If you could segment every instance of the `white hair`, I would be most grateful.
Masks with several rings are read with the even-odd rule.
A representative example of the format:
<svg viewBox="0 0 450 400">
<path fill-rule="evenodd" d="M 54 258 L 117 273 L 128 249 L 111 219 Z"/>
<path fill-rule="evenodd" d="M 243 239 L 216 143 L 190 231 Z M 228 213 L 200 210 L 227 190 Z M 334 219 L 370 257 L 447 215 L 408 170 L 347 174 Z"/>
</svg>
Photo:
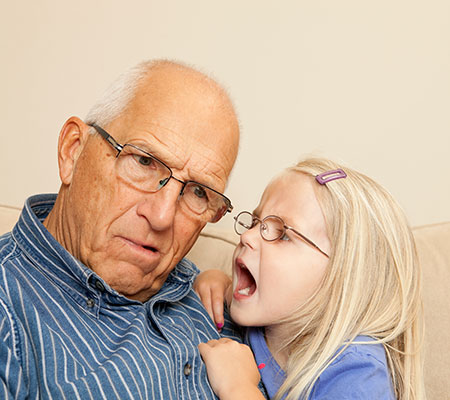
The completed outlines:
<svg viewBox="0 0 450 400">
<path fill-rule="evenodd" d="M 169 66 L 181 70 L 188 70 L 192 72 L 214 91 L 219 95 L 222 100 L 222 106 L 228 107 L 237 120 L 237 115 L 229 95 L 223 86 L 218 83 L 216 79 L 205 73 L 187 64 L 177 61 L 161 59 L 143 61 L 121 74 L 107 89 L 90 110 L 85 118 L 85 123 L 89 125 L 94 123 L 101 126 L 105 126 L 120 116 L 126 109 L 133 99 L 142 80 L 148 76 L 152 69 L 159 67 Z M 97 133 L 93 127 L 90 131 L 92 134 Z"/>
<path fill-rule="evenodd" d="M 141 62 L 120 75 L 107 89 L 99 100 L 94 105 L 90 110 L 85 118 L 85 123 L 90 124 L 95 123 L 101 126 L 106 125 L 121 115 L 134 96 L 141 80 L 146 76 L 149 71 L 158 61 L 149 60 Z"/>
</svg>

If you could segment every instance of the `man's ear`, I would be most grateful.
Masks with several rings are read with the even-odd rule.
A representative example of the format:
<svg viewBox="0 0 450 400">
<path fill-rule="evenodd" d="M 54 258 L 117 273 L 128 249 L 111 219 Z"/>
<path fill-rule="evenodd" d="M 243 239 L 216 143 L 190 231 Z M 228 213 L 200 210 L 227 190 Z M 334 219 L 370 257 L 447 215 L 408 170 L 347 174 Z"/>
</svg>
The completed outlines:
<svg viewBox="0 0 450 400">
<path fill-rule="evenodd" d="M 89 133 L 89 126 L 84 123 L 79 117 L 71 117 L 64 124 L 60 132 L 58 144 L 58 155 L 59 173 L 62 183 L 68 185 L 71 183 L 74 170 L 75 164 L 87 140 Z"/>
</svg>

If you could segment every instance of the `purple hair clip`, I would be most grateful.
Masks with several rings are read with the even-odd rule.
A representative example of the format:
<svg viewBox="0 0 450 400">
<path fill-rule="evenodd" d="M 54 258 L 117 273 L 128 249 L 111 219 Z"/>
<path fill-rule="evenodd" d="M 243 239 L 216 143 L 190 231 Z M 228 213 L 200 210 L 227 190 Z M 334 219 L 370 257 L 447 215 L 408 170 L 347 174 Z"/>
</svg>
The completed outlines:
<svg viewBox="0 0 450 400">
<path fill-rule="evenodd" d="M 337 170 L 332 170 L 316 175 L 316 179 L 319 184 L 323 185 L 329 182 L 337 179 L 346 178 L 347 174 L 341 169 L 335 169 Z"/>
</svg>

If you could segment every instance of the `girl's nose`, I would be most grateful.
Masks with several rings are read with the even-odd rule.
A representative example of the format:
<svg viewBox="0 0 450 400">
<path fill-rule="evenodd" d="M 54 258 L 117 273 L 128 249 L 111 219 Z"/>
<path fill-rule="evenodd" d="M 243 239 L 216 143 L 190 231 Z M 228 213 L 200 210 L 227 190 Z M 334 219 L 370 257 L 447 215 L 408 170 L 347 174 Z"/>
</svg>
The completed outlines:
<svg viewBox="0 0 450 400">
<path fill-rule="evenodd" d="M 257 223 L 256 225 L 249 229 L 240 236 L 240 241 L 242 245 L 248 247 L 252 249 L 255 249 L 259 240 L 263 240 L 260 234 L 260 223 Z"/>
</svg>

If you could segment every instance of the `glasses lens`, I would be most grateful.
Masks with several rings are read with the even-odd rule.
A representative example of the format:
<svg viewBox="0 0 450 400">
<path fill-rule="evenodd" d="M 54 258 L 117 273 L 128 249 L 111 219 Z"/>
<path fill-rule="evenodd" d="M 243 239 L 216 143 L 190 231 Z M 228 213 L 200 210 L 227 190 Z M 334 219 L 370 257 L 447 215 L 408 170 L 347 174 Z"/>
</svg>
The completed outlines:
<svg viewBox="0 0 450 400">
<path fill-rule="evenodd" d="M 273 241 L 279 239 L 283 235 L 284 231 L 284 223 L 282 219 L 276 216 L 270 216 L 265 218 L 264 218 L 262 222 L 260 231 L 263 238 L 268 241 Z"/>
<path fill-rule="evenodd" d="M 136 188 L 150 192 L 156 192 L 167 183 L 167 180 L 170 179 L 171 173 L 170 169 L 149 154 L 138 148 L 130 144 L 126 144 L 123 149 L 118 160 L 118 170 L 119 174 Z"/>
<path fill-rule="evenodd" d="M 193 213 L 201 216 L 201 219 L 210 222 L 217 222 L 226 212 L 230 206 L 226 200 L 226 198 L 220 194 L 203 185 L 196 182 L 190 181 L 186 183 L 181 200 Z"/>
<path fill-rule="evenodd" d="M 119 175 L 135 187 L 141 190 L 149 192 L 155 192 L 161 189 L 168 181 L 172 175 L 171 169 L 150 154 L 131 144 L 125 144 L 117 162 Z M 180 201 L 190 212 L 203 221 L 208 222 L 217 222 L 227 211 L 231 206 L 228 200 L 221 194 L 201 184 L 189 180 L 184 187 Z"/>
<path fill-rule="evenodd" d="M 213 208 L 213 202 L 209 199 L 212 197 L 207 188 L 204 187 L 199 184 L 192 182 L 188 182 L 184 189 L 182 198 L 191 211 L 197 214 L 201 214 L 205 212 L 209 209 Z"/>
<path fill-rule="evenodd" d="M 235 223 L 234 227 L 237 234 L 241 235 L 247 231 L 248 230 L 252 228 L 253 224 L 253 215 L 250 213 L 245 211 L 240 213 L 235 217 Z"/>
</svg>

